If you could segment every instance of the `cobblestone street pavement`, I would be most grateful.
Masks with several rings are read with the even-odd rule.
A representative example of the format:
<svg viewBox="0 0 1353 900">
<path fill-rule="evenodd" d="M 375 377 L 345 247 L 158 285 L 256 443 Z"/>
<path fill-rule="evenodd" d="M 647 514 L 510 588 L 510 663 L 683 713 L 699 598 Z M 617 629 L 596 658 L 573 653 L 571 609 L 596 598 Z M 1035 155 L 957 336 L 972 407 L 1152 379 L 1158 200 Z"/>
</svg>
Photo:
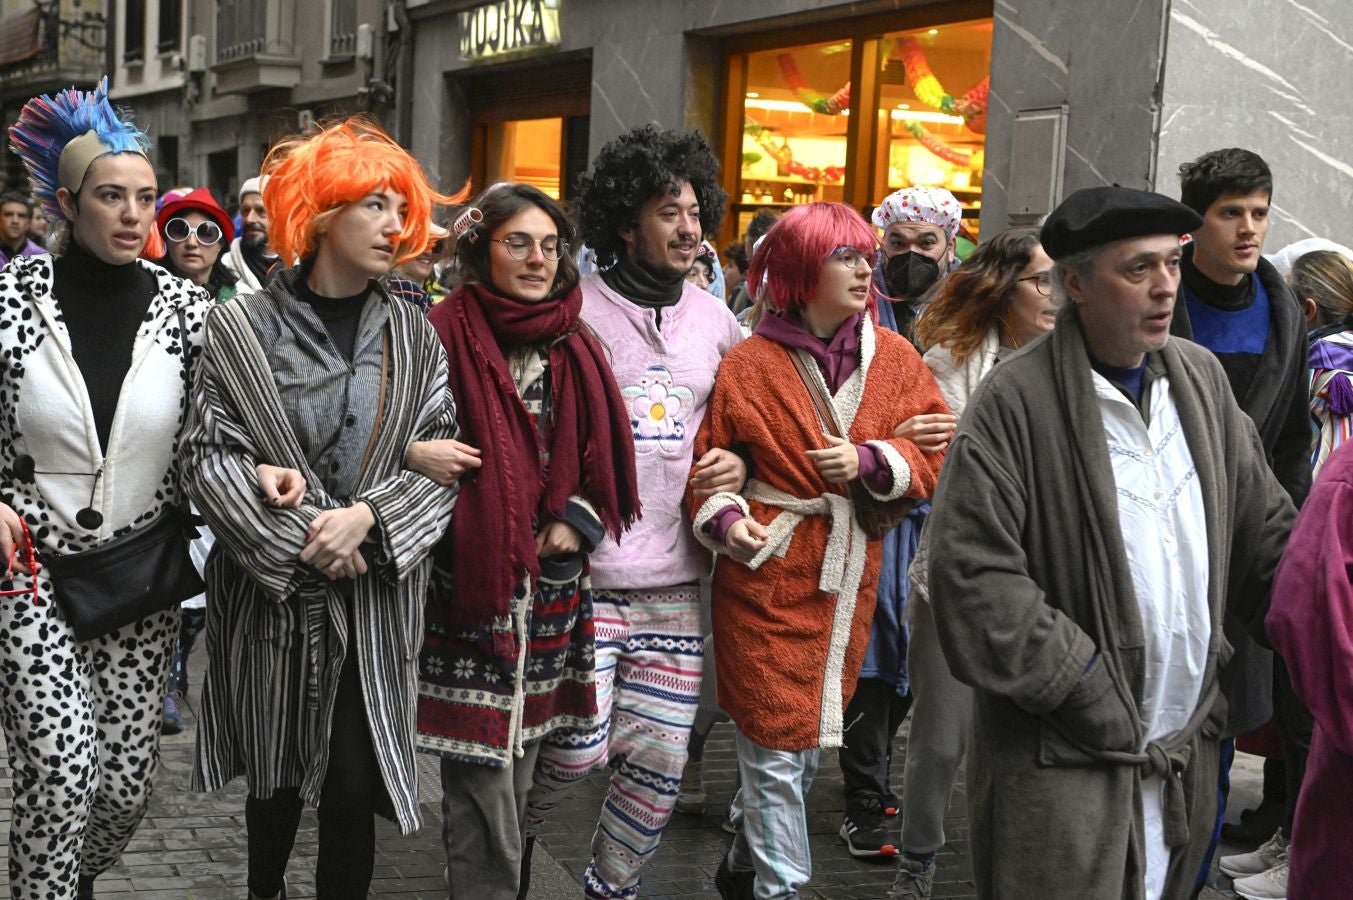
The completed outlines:
<svg viewBox="0 0 1353 900">
<path fill-rule="evenodd" d="M 203 795 L 189 791 L 196 692 L 184 708 L 189 727 L 183 734 L 164 738 L 161 766 L 151 809 L 119 866 L 99 879 L 96 894 L 99 900 L 246 900 L 246 838 L 243 823 L 245 791 L 242 779 L 217 794 Z M 730 726 L 718 725 L 707 746 L 705 773 L 709 802 L 705 816 L 675 816 L 655 857 L 646 868 L 641 896 L 647 900 L 716 896 L 713 875 L 732 838 L 719 827 L 735 786 L 735 765 Z M 814 878 L 802 896 L 807 900 L 881 900 L 892 881 L 894 866 L 851 859 L 837 834 L 843 808 L 841 778 L 834 753 L 825 753 L 808 801 Z M 421 757 L 424 825 L 420 833 L 405 838 L 386 821 L 380 819 L 373 895 L 385 898 L 440 900 L 445 898 L 435 760 Z M 606 785 L 605 774 L 593 775 L 558 811 L 537 843 L 531 895 L 534 900 L 576 900 L 581 897 L 580 879 L 588 858 L 590 840 Z M 933 896 L 937 898 L 973 898 L 961 788 L 954 793 Z M 305 812 L 288 873 L 288 895 L 293 898 L 314 897 L 313 867 L 317 849 L 315 817 Z M 1242 754 L 1237 766 L 1235 798 L 1246 806 L 1258 801 L 1260 761 Z M 0 788 L 0 820 L 8 831 L 12 801 L 7 756 Z M 894 752 L 894 788 L 899 787 L 905 743 L 905 725 Z M 7 873 L 0 876 L 0 897 L 9 898 Z M 1208 890 L 1203 896 L 1212 900 L 1235 895 Z M 901 822 L 892 820 L 895 835 Z"/>
</svg>

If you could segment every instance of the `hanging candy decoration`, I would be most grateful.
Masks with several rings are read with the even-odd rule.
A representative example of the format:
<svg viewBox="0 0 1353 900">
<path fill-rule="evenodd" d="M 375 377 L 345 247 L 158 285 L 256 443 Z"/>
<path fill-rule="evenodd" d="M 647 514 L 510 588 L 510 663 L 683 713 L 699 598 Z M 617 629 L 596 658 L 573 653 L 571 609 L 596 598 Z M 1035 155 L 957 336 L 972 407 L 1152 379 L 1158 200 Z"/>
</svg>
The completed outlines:
<svg viewBox="0 0 1353 900">
<path fill-rule="evenodd" d="M 802 75 L 792 54 L 784 53 L 777 57 L 783 81 L 794 93 L 797 99 L 814 112 L 826 115 L 837 115 L 849 107 L 850 93 L 849 81 L 830 97 L 814 90 L 808 86 Z"/>
<path fill-rule="evenodd" d="M 930 68 L 919 42 L 914 37 L 908 37 L 897 43 L 892 50 L 891 58 L 902 62 L 908 83 L 917 99 L 926 105 L 947 114 L 961 116 L 970 129 L 980 134 L 984 129 L 989 90 L 989 75 L 961 97 L 956 98 L 946 92 Z"/>
<path fill-rule="evenodd" d="M 778 145 L 775 141 L 776 135 L 773 130 L 749 119 L 744 126 L 744 131 L 755 138 L 758 145 L 777 161 L 777 165 L 792 175 L 816 183 L 836 183 L 844 177 L 845 171 L 843 167 L 833 166 L 822 168 L 806 166 L 794 160 L 788 138 L 781 136 Z"/>
<path fill-rule="evenodd" d="M 989 93 L 989 75 L 980 82 L 955 102 L 955 111 L 964 117 L 966 127 L 973 132 L 980 134 L 984 134 Z"/>
<path fill-rule="evenodd" d="M 924 147 L 933 154 L 945 160 L 960 166 L 969 167 L 972 163 L 972 154 L 967 151 L 957 150 L 948 146 L 938 138 L 930 133 L 918 122 L 914 120 L 905 120 L 903 124 L 905 129 Z"/>
<path fill-rule="evenodd" d="M 921 45 L 913 36 L 885 47 L 885 58 L 903 63 L 907 82 L 917 99 L 926 105 L 943 113 L 962 117 L 967 128 L 978 134 L 984 133 L 989 94 L 989 76 L 984 77 L 979 83 L 958 98 L 948 94 L 930 68 Z M 837 115 L 849 107 L 852 86 L 847 82 L 831 96 L 820 93 L 807 84 L 792 53 L 781 53 L 777 58 L 783 81 L 794 93 L 797 99 L 814 112 L 826 115 Z M 904 120 L 904 128 L 931 153 L 957 165 L 970 166 L 972 153 L 950 147 L 915 120 Z M 830 167 L 821 171 L 808 169 L 825 180 L 834 181 L 840 179 L 825 177 L 839 167 Z M 793 172 L 796 164 L 776 157 L 779 164 Z M 815 181 L 820 179 L 798 172 L 793 173 Z"/>
</svg>

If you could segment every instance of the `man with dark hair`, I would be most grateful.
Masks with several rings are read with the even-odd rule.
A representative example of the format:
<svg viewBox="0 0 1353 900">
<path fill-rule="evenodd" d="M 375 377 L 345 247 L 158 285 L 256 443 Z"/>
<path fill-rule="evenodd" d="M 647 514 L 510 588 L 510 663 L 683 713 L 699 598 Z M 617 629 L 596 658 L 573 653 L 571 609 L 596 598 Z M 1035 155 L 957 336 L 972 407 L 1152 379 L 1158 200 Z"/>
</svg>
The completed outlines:
<svg viewBox="0 0 1353 900">
<path fill-rule="evenodd" d="M 46 252 L 43 248 L 28 238 L 33 206 L 29 199 L 17 192 L 7 192 L 0 195 L 0 269 L 4 268 L 10 260 L 18 256 L 33 256 Z"/>
<path fill-rule="evenodd" d="M 705 234 L 717 231 L 727 197 L 717 181 L 718 165 L 703 136 L 644 127 L 629 132 L 605 145 L 580 183 L 577 204 L 581 238 L 594 250 L 601 270 L 582 281 L 583 318 L 607 347 L 615 377 L 630 408 L 643 517 L 618 544 L 605 538 L 590 556 L 596 635 L 596 694 L 601 724 L 594 732 L 564 734 L 542 742 L 529 804 L 523 882 L 529 870 L 530 839 L 573 784 L 609 761 L 614 771 L 592 845 L 593 857 L 584 875 L 584 894 L 591 898 L 635 898 L 643 865 L 650 858 L 673 811 L 700 692 L 703 642 L 698 580 L 710 571 L 711 555 L 696 540 L 682 506 L 696 437 L 721 359 L 742 337 L 736 321 L 721 300 L 685 281 Z M 714 449 L 695 463 L 701 469 L 692 482 L 703 495 L 741 488 L 746 466 L 731 452 Z"/>
<path fill-rule="evenodd" d="M 744 256 L 743 271 L 753 255 L 756 244 L 780 218 L 779 212 L 771 209 L 757 210 L 750 222 L 743 238 L 743 246 Z M 741 316 L 754 302 L 749 287 L 744 280 L 729 299 L 729 307 L 735 316 Z"/>
<path fill-rule="evenodd" d="M 1194 231 L 1181 263 L 1182 281 L 1171 332 L 1209 348 L 1221 363 L 1238 404 L 1254 422 L 1274 476 L 1299 507 L 1310 489 L 1311 477 L 1306 323 L 1298 305 L 1277 271 L 1261 254 L 1268 227 L 1273 178 L 1265 160 L 1248 150 L 1232 148 L 1213 151 L 1179 167 L 1182 201 L 1202 217 L 1203 225 Z M 1256 876 L 1283 863 L 1310 736 L 1309 717 L 1289 687 L 1281 662 L 1258 645 L 1234 617 L 1228 617 L 1224 629 L 1236 652 L 1221 678 L 1230 709 L 1223 733 L 1223 792 L 1230 785 L 1226 776 L 1234 751 L 1234 737 L 1264 725 L 1275 713 L 1286 748 L 1287 811 L 1278 834 L 1255 853 L 1224 857 L 1221 868 L 1235 877 Z"/>
<path fill-rule="evenodd" d="M 1256 627 L 1294 515 L 1291 500 L 1268 469 L 1252 423 L 1236 404 L 1218 359 L 1189 341 L 1171 339 L 1171 316 L 1178 313 L 1180 234 L 1198 229 L 1201 218 L 1186 206 L 1157 194 L 1113 186 L 1078 190 L 1051 213 L 1039 238 L 1055 265 L 1054 280 L 1068 301 L 1050 335 L 1008 358 L 971 398 L 946 457 L 929 522 L 931 607 L 946 660 L 955 678 L 974 687 L 967 789 L 974 880 L 980 900 L 1177 900 L 1190 894 L 1214 830 L 1219 756 L 1217 729 L 1226 707 L 1216 680 L 1230 650 L 1221 625 L 1225 611 Z"/>
</svg>

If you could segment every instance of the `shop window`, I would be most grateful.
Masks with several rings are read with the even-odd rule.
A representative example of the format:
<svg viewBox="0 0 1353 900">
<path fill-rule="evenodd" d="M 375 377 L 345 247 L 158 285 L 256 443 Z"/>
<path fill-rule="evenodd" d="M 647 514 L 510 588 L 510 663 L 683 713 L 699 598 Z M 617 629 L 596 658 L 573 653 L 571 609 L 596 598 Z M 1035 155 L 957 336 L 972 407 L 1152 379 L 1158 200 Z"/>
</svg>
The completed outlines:
<svg viewBox="0 0 1353 900">
<path fill-rule="evenodd" d="M 947 188 L 964 206 L 964 225 L 975 237 L 980 210 L 992 24 L 988 21 L 884 34 L 879 47 L 878 153 L 873 181 L 878 198 L 901 187 L 918 185 Z"/>
<path fill-rule="evenodd" d="M 822 200 L 842 201 L 847 161 L 848 91 L 851 68 L 852 42 L 848 40 L 796 46 L 747 54 L 742 123 L 740 182 L 733 194 L 740 235 L 759 207 L 779 207 Z"/>
<path fill-rule="evenodd" d="M 486 170 L 485 183 L 508 182 L 522 182 L 531 184 L 556 200 L 561 197 L 561 153 L 563 146 L 564 118 L 548 118 L 497 122 L 487 126 L 485 154 Z"/>
<path fill-rule="evenodd" d="M 931 25 L 923 8 L 911 12 L 903 24 L 894 17 L 869 17 L 817 29 L 810 37 L 835 39 L 803 43 L 804 28 L 785 31 L 781 40 L 773 33 L 731 41 L 726 50 L 728 96 L 735 99 L 725 111 L 724 162 L 734 215 L 729 217 L 727 240 L 742 233 L 759 208 L 783 208 L 815 201 L 845 201 L 863 212 L 892 191 L 907 185 L 944 186 L 964 204 L 965 225 L 975 238 L 980 210 L 992 19 L 981 18 Z M 921 26 L 894 31 L 901 24 Z"/>
</svg>

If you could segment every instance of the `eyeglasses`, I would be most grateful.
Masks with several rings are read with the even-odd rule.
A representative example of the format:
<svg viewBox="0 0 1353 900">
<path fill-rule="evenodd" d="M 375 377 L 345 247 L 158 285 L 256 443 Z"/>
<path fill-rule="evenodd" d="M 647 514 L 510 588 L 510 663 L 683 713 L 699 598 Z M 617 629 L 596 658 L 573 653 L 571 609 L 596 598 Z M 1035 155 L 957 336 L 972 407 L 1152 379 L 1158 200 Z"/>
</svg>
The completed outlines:
<svg viewBox="0 0 1353 900">
<path fill-rule="evenodd" d="M 492 239 L 492 242 L 503 244 L 514 259 L 524 260 L 529 257 L 534 247 L 539 246 L 542 256 L 547 260 L 553 261 L 559 259 L 561 255 L 567 252 L 567 243 L 555 237 L 547 237 L 540 240 L 536 240 L 524 234 L 512 234 L 503 239 Z"/>
<path fill-rule="evenodd" d="M 183 217 L 176 217 L 169 220 L 164 226 L 164 234 L 167 239 L 176 243 L 180 243 L 187 240 L 190 235 L 195 233 L 198 243 L 205 245 L 212 245 L 220 240 L 223 233 L 221 228 L 213 221 L 208 220 L 200 223 L 194 228 Z"/>
<path fill-rule="evenodd" d="M 433 256 L 440 256 L 445 252 L 446 243 L 444 239 L 440 239 L 435 241 L 431 244 L 426 252 Z"/>
<path fill-rule="evenodd" d="M 1032 281 L 1039 294 L 1046 297 L 1051 296 L 1052 292 L 1052 278 L 1051 271 L 1045 271 L 1034 275 L 1017 278 L 1017 282 Z"/>
<path fill-rule="evenodd" d="M 876 252 L 865 253 L 853 246 L 848 245 L 837 248 L 829 254 L 829 259 L 836 259 L 843 263 L 847 268 L 854 269 L 863 261 L 872 269 L 876 261 Z"/>
</svg>

